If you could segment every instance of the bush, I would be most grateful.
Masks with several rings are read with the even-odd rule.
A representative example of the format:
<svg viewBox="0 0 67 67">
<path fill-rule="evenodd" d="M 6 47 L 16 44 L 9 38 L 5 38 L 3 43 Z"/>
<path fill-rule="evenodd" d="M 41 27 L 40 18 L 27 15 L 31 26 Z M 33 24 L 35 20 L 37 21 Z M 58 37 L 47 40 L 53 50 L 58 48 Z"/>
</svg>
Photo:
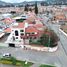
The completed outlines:
<svg viewBox="0 0 67 67">
<path fill-rule="evenodd" d="M 16 58 L 12 57 L 11 58 L 12 64 L 15 65 L 16 65 Z"/>
</svg>

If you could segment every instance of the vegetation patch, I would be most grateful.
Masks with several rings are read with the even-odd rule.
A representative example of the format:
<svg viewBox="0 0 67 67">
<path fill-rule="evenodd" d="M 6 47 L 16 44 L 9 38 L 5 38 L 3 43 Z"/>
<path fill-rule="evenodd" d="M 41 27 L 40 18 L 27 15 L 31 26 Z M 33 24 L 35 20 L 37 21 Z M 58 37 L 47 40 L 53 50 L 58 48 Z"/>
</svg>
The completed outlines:
<svg viewBox="0 0 67 67">
<path fill-rule="evenodd" d="M 0 63 L 4 64 L 8 64 L 18 66 L 26 67 L 30 67 L 33 63 L 29 62 L 26 63 L 26 61 L 22 61 L 15 59 L 17 58 L 11 57 L 9 58 L 2 58 L 0 59 Z"/>
<path fill-rule="evenodd" d="M 46 65 L 42 65 L 39 67 L 55 67 L 57 66 Z"/>
<path fill-rule="evenodd" d="M 36 41 L 32 39 L 29 40 L 30 45 L 31 44 L 42 45 L 46 47 L 56 47 L 58 44 L 59 39 L 56 33 L 52 30 L 45 30 L 41 37 L 37 40 Z"/>
</svg>

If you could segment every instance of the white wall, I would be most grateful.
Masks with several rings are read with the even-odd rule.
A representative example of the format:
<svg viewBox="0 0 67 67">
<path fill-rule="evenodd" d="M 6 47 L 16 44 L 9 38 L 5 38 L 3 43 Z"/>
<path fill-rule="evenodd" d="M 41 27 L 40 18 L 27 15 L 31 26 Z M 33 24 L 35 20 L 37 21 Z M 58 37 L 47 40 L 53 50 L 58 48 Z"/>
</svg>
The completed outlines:
<svg viewBox="0 0 67 67">
<path fill-rule="evenodd" d="M 14 36 L 15 38 L 15 41 L 16 40 L 22 40 L 20 36 L 22 36 L 19 34 L 21 34 L 20 30 L 24 30 L 23 34 L 25 35 L 25 29 L 23 28 L 12 28 L 12 32 L 14 32 L 12 36 Z M 15 36 L 15 31 L 17 30 L 19 35 L 17 36 L 16 36 Z M 17 37 L 18 37 L 18 39 L 16 39 L 16 38 Z"/>
</svg>

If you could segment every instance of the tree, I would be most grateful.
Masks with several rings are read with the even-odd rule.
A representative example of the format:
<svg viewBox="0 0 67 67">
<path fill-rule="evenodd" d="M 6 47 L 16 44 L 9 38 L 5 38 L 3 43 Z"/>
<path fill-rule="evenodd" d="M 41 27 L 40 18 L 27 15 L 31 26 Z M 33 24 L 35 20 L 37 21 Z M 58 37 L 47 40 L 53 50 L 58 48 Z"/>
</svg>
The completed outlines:
<svg viewBox="0 0 67 67">
<path fill-rule="evenodd" d="M 50 47 L 54 47 L 58 45 L 57 44 L 59 40 L 59 38 L 56 33 L 52 30 L 50 32 Z"/>
<path fill-rule="evenodd" d="M 30 7 L 29 10 L 30 11 L 32 12 L 32 9 Z"/>
<path fill-rule="evenodd" d="M 26 4 L 25 7 L 24 11 L 28 11 L 28 6 Z"/>
<path fill-rule="evenodd" d="M 35 2 L 35 14 L 38 14 L 38 11 L 37 2 Z"/>
<path fill-rule="evenodd" d="M 39 42 L 40 42 L 41 45 L 48 47 L 48 45 L 49 35 L 45 34 L 43 34 L 40 38 Z"/>
<path fill-rule="evenodd" d="M 43 32 L 46 32 L 40 37 L 39 41 L 41 45 L 48 47 L 53 47 L 57 46 L 57 44 L 59 40 L 58 36 L 57 35 L 53 30 L 49 30 L 47 29 Z"/>
</svg>

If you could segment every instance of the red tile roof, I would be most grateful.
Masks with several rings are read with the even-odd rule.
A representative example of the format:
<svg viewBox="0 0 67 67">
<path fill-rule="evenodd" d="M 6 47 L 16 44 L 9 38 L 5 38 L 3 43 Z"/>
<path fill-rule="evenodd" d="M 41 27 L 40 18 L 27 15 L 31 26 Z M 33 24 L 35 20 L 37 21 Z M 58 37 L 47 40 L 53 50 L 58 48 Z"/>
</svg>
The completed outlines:
<svg viewBox="0 0 67 67">
<path fill-rule="evenodd" d="M 43 28 L 44 27 L 43 24 L 35 24 L 34 26 L 37 28 Z"/>
<path fill-rule="evenodd" d="M 28 24 L 32 24 L 32 22 L 27 19 L 27 20 L 22 21 L 25 23 L 26 21 Z"/>
<path fill-rule="evenodd" d="M 18 25 L 14 25 L 13 28 L 24 28 L 25 23 L 21 22 L 23 23 L 18 23 Z"/>
<path fill-rule="evenodd" d="M 27 33 L 38 32 L 37 28 L 33 26 L 28 26 L 30 27 L 26 28 L 26 31 Z"/>
<path fill-rule="evenodd" d="M 13 22 L 14 21 L 10 18 L 5 18 L 3 21 L 3 22 L 8 24 Z"/>
<path fill-rule="evenodd" d="M 4 30 L 4 32 L 9 33 L 11 32 L 11 28 L 8 28 Z"/>
</svg>

